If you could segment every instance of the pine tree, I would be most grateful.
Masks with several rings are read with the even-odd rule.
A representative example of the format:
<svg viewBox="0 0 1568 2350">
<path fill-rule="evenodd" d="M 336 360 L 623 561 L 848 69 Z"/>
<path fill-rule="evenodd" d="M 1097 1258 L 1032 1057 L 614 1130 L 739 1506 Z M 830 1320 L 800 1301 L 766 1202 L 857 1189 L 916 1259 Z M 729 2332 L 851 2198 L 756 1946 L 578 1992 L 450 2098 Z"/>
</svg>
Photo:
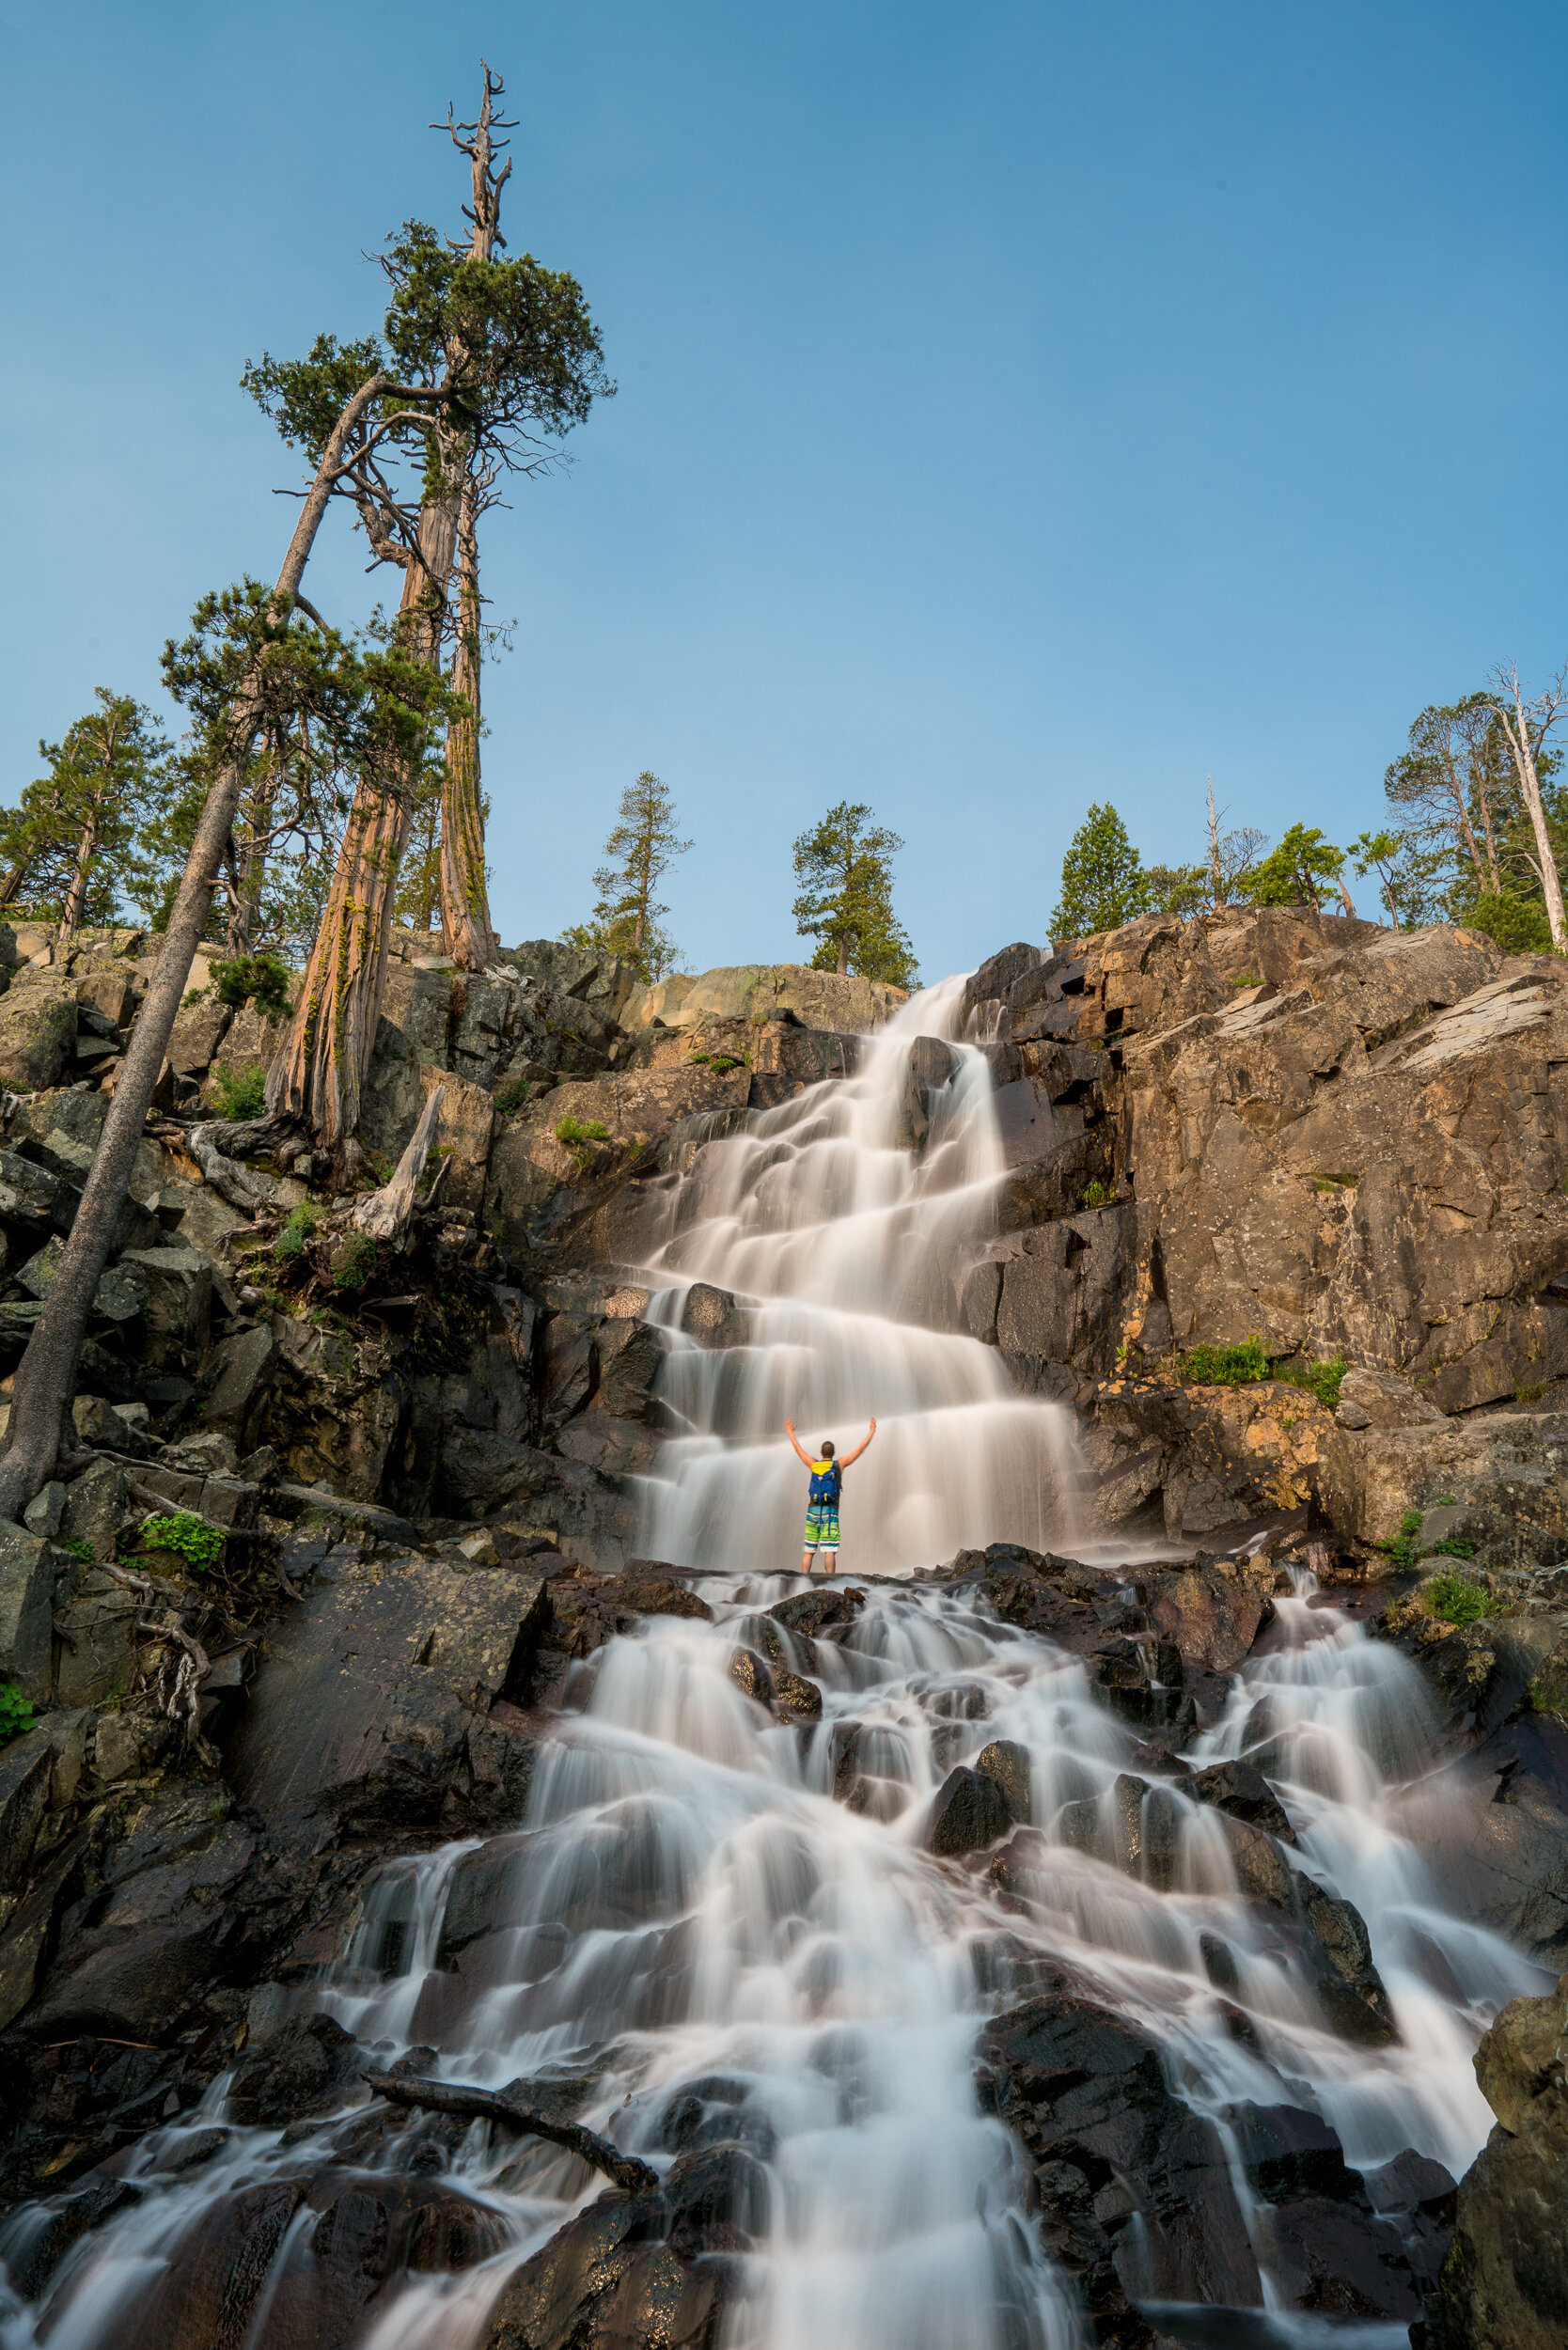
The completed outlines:
<svg viewBox="0 0 1568 2350">
<path fill-rule="evenodd" d="M 644 770 L 621 795 L 618 822 L 605 843 L 604 862 L 593 875 L 597 897 L 591 920 L 571 933 L 576 942 L 619 956 L 634 964 L 644 980 L 654 980 L 675 966 L 680 951 L 662 921 L 669 908 L 653 898 L 654 886 L 675 857 L 687 852 L 692 842 L 677 838 L 674 802 L 668 789 L 653 773 Z"/>
<path fill-rule="evenodd" d="M 1062 863 L 1059 901 L 1049 920 L 1054 939 L 1084 936 L 1119 928 L 1149 910 L 1150 880 L 1116 810 L 1108 804 L 1093 804 L 1073 838 Z"/>
<path fill-rule="evenodd" d="M 839 803 L 793 845 L 793 867 L 800 891 L 792 906 L 799 933 L 819 938 L 811 966 L 909 989 L 918 984 L 916 955 L 892 906 L 892 860 L 904 844 L 898 835 L 870 822 L 873 812 L 868 804 Z"/>
<path fill-rule="evenodd" d="M 61 743 L 39 744 L 50 772 L 24 789 L 18 807 L 0 816 L 0 868 L 4 868 L 8 898 L 58 921 L 58 946 L 63 948 L 83 924 L 106 925 L 114 919 L 142 837 L 165 817 L 174 790 L 169 744 L 159 731 L 150 712 L 127 697 L 98 688 L 98 708 L 73 723 Z"/>
<path fill-rule="evenodd" d="M 1247 892 L 1252 902 L 1262 905 L 1301 903 L 1320 909 L 1323 884 L 1335 895 L 1346 859 L 1344 852 L 1326 840 L 1320 828 L 1293 824 L 1274 850 L 1257 868 Z"/>
</svg>

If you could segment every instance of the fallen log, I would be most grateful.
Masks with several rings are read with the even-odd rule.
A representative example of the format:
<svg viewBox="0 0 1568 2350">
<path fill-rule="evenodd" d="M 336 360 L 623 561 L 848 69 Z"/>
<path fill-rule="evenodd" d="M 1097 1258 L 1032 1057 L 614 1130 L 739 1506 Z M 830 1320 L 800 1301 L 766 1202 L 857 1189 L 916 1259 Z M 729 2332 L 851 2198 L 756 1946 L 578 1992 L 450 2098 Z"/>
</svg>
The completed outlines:
<svg viewBox="0 0 1568 2350">
<path fill-rule="evenodd" d="M 371 2090 L 394 2103 L 468 2119 L 483 2119 L 522 2133 L 539 2136 L 573 2152 L 629 2193 L 656 2191 L 660 2178 L 651 2166 L 635 2156 L 622 2154 L 611 2141 L 584 2125 L 526 2108 L 513 2093 L 525 2085 L 520 2081 L 494 2093 L 472 2086 L 400 2076 L 390 2073 L 367 2073 L 363 2077 Z"/>
</svg>

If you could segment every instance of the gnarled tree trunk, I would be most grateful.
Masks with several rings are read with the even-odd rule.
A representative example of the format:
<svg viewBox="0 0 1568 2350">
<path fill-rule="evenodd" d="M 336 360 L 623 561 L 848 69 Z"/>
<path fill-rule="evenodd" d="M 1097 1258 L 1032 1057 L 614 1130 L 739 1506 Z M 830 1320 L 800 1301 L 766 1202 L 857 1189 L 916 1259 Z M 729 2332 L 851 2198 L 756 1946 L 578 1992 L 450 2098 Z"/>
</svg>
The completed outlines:
<svg viewBox="0 0 1568 2350">
<path fill-rule="evenodd" d="M 194 953 L 205 932 L 219 867 L 227 841 L 261 713 L 257 687 L 249 683 L 235 700 L 228 753 L 208 793 L 160 949 L 157 968 L 132 1032 L 117 1086 L 58 1270 L 16 1375 L 7 1447 L 0 1458 L 0 1519 L 15 1521 L 53 1473 L 92 1299 L 107 1258 L 175 1018 L 185 992 Z M 380 373 L 368 379 L 346 406 L 324 448 L 276 584 L 276 595 L 287 609 L 296 594 L 346 447 L 360 417 L 390 383 Z"/>
<path fill-rule="evenodd" d="M 500 950 L 488 908 L 479 775 L 480 606 L 478 572 L 478 487 L 471 469 L 463 479 L 458 533 L 458 625 L 452 687 L 468 703 L 467 714 L 448 722 L 441 809 L 440 873 L 442 923 L 445 949 L 463 970 L 480 971 L 495 964 Z"/>
<path fill-rule="evenodd" d="M 337 1154 L 357 1131 L 362 1090 L 379 1022 L 398 870 L 409 823 L 409 777 L 361 776 L 339 849 L 333 882 L 289 1028 L 267 1074 L 266 1102 L 271 1114 L 306 1121 L 321 1147 Z M 420 512 L 416 556 L 406 568 L 399 627 L 407 651 L 433 666 L 438 655 L 445 599 L 452 569 L 461 491 L 455 486 L 425 500 Z"/>
</svg>

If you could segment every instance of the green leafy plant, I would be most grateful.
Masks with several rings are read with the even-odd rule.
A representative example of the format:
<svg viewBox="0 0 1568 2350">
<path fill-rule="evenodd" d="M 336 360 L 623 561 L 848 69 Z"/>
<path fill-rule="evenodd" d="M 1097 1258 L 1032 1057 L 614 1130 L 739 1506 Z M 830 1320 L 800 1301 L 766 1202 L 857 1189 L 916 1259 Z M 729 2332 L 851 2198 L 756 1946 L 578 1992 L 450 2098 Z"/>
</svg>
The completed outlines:
<svg viewBox="0 0 1568 2350">
<path fill-rule="evenodd" d="M 222 1555 L 226 1539 L 224 1529 L 211 1525 L 196 1513 L 182 1511 L 150 1516 L 141 1526 L 139 1540 L 150 1548 L 174 1551 L 194 1573 L 203 1573 L 216 1565 Z"/>
<path fill-rule="evenodd" d="M 374 1240 L 368 1234 L 361 1233 L 349 1238 L 335 1259 L 331 1276 L 334 1287 L 339 1290 L 360 1291 L 376 1269 L 377 1254 Z"/>
<path fill-rule="evenodd" d="M 1261 1338 L 1255 1336 L 1236 1344 L 1215 1346 L 1203 1342 L 1192 1348 L 1184 1357 L 1184 1375 L 1190 1384 L 1234 1386 L 1266 1380 L 1270 1373 L 1269 1360 Z"/>
<path fill-rule="evenodd" d="M 1501 1615 L 1502 1609 L 1498 1602 L 1469 1579 L 1453 1571 L 1435 1575 L 1422 1593 L 1422 1603 L 1427 1612 L 1455 1626 Z"/>
<path fill-rule="evenodd" d="M 287 966 L 276 954 L 265 949 L 256 954 L 216 962 L 212 967 L 218 998 L 237 1010 L 251 1000 L 267 1018 L 276 1021 L 287 1018 L 290 1010 L 290 975 Z"/>
<path fill-rule="evenodd" d="M 95 1564 L 95 1555 L 90 1545 L 80 1538 L 59 1536 L 55 1538 L 57 1546 L 70 1552 L 85 1564 Z"/>
<path fill-rule="evenodd" d="M 223 1119 L 236 1121 L 252 1121 L 261 1117 L 265 1108 L 265 1077 L 261 1069 L 250 1069 L 238 1073 L 220 1066 L 212 1072 L 212 1082 L 214 1104 Z"/>
<path fill-rule="evenodd" d="M 511 1116 L 525 1106 L 532 1095 L 533 1082 L 526 1078 L 517 1078 L 501 1087 L 495 1096 L 495 1108 L 503 1116 Z"/>
<path fill-rule="evenodd" d="M 1397 1536 L 1392 1543 L 1373 1545 L 1403 1570 L 1408 1570 L 1415 1565 L 1414 1543 L 1422 1523 L 1422 1512 L 1408 1510 L 1402 1513 Z"/>
<path fill-rule="evenodd" d="M 599 1120 L 579 1120 L 575 1116 L 568 1115 L 559 1121 L 555 1129 L 556 1138 L 572 1152 L 579 1173 L 585 1172 L 591 1161 L 593 1143 L 608 1139 L 608 1129 Z"/>
<path fill-rule="evenodd" d="M 1085 1186 L 1079 1195 L 1079 1207 L 1083 1210 L 1096 1210 L 1111 1203 L 1114 1198 L 1113 1187 L 1096 1179 L 1092 1179 Z"/>
<path fill-rule="evenodd" d="M 1326 1362 L 1277 1361 L 1272 1365 L 1273 1376 L 1310 1392 L 1332 1412 L 1338 1406 L 1341 1386 L 1347 1367 L 1341 1355 Z"/>
<path fill-rule="evenodd" d="M 1530 1403 L 1539 1401 L 1544 1392 L 1544 1382 L 1520 1384 L 1515 1386 L 1514 1395 L 1517 1402 Z"/>
<path fill-rule="evenodd" d="M 31 1703 L 23 1697 L 17 1684 L 12 1682 L 0 1683 L 0 1746 L 13 1738 L 30 1731 L 35 1726 Z"/>
<path fill-rule="evenodd" d="M 1234 989 L 1242 989 L 1256 986 L 1262 983 L 1257 975 L 1247 972 L 1237 976 L 1230 982 Z"/>
<path fill-rule="evenodd" d="M 309 1240 L 322 1220 L 322 1211 L 307 1201 L 297 1206 L 274 1242 L 273 1251 L 274 1258 L 281 1261 L 296 1260 L 304 1253 Z"/>
</svg>

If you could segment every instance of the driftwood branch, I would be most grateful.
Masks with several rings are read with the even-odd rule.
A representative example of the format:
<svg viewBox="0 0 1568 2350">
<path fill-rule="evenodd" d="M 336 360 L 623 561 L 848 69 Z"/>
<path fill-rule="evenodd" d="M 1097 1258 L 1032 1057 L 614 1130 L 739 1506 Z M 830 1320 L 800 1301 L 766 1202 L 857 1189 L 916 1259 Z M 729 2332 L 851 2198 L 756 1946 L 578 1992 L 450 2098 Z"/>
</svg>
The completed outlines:
<svg viewBox="0 0 1568 2350">
<path fill-rule="evenodd" d="M 281 1128 L 260 1120 L 252 1125 L 231 1121 L 204 1121 L 186 1130 L 180 1139 L 199 1167 L 206 1181 L 231 1205 L 251 1216 L 273 1198 L 276 1187 L 272 1178 L 255 1178 L 235 1160 L 226 1154 L 224 1145 L 244 1144 L 253 1149 L 266 1149 L 281 1135 Z"/>
<path fill-rule="evenodd" d="M 356 1204 L 350 1218 L 353 1228 L 379 1242 L 392 1241 L 404 1230 L 413 1213 L 416 1189 L 432 1144 L 446 1089 L 440 1083 L 431 1089 L 414 1134 L 389 1183 Z"/>
<path fill-rule="evenodd" d="M 611 2141 L 583 2125 L 525 2108 L 517 2093 L 525 2085 L 520 2081 L 495 2093 L 470 2086 L 369 2072 L 364 2076 L 368 2087 L 393 2103 L 468 2119 L 483 2119 L 522 2133 L 541 2137 L 577 2154 L 629 2193 L 655 2191 L 659 2185 L 657 2172 L 637 2157 L 622 2154 Z"/>
</svg>

